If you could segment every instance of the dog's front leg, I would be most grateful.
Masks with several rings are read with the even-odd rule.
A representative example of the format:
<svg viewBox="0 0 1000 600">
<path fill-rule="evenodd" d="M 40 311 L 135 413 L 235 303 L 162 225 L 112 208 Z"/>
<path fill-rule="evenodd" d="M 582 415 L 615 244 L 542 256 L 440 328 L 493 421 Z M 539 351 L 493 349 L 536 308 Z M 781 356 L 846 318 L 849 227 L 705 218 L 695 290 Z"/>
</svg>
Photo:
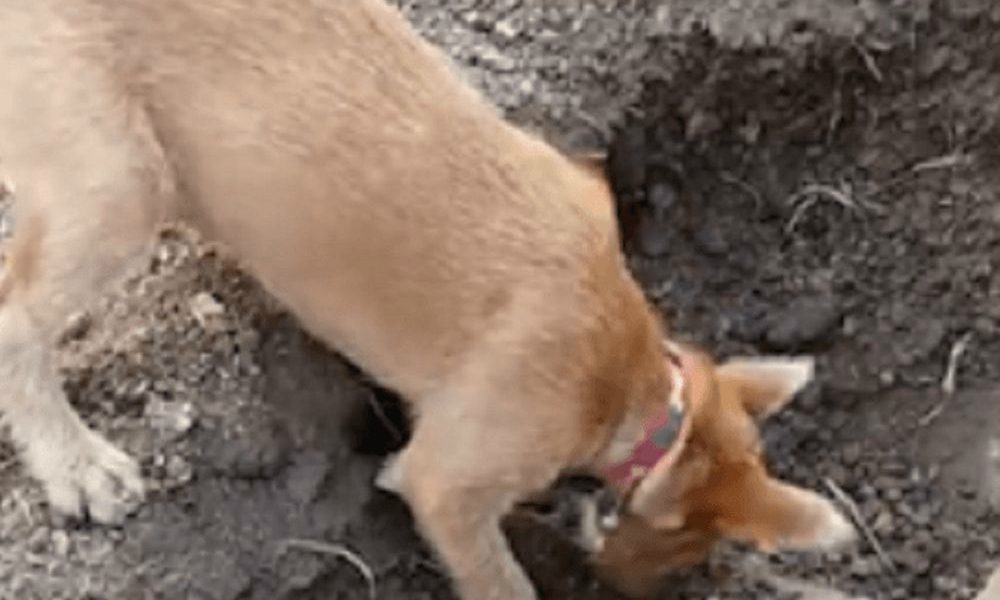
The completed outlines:
<svg viewBox="0 0 1000 600">
<path fill-rule="evenodd" d="M 87 427 L 67 402 L 54 367 L 47 334 L 52 330 L 42 327 L 20 300 L 15 298 L 0 302 L 0 415 L 7 424 L 29 470 L 45 487 L 51 508 L 60 516 L 76 518 L 88 517 L 100 523 L 118 523 L 137 506 L 143 495 L 143 485 L 138 465 L 132 459 L 101 436 Z"/>
<path fill-rule="evenodd" d="M 119 523 L 140 504 L 144 491 L 139 464 L 96 432 L 87 427 L 69 404 L 56 369 L 53 347 L 70 313 L 86 308 L 146 250 L 169 194 L 169 169 L 142 112 L 124 99 L 118 87 L 105 80 L 101 71 L 58 44 L 40 43 L 25 55 L 14 45 L 0 44 L 0 63 L 8 67 L 11 88 L 20 92 L 0 99 L 0 154 L 16 186 L 16 225 L 0 286 L 0 414 L 32 475 L 44 486 L 50 506 L 56 514 L 108 523 Z"/>
<path fill-rule="evenodd" d="M 405 495 L 422 532 L 446 564 L 454 580 L 460 596 L 463 600 L 534 600 L 536 595 L 532 585 L 516 561 L 500 528 L 500 520 L 511 504 L 510 496 L 490 497 L 494 493 L 487 489 L 471 490 L 427 480 Z"/>
<path fill-rule="evenodd" d="M 423 414 L 418 424 L 411 442 L 388 466 L 378 482 L 381 487 L 398 493 L 406 499 L 421 531 L 446 565 L 463 600 L 534 600 L 537 596 L 530 581 L 516 560 L 501 530 L 500 521 L 514 503 L 528 492 L 546 484 L 546 474 L 539 471 L 537 464 L 524 464 L 499 450 L 496 438 L 491 442 L 489 429 L 496 421 L 483 422 L 465 413 L 461 423 L 433 414 Z"/>
</svg>

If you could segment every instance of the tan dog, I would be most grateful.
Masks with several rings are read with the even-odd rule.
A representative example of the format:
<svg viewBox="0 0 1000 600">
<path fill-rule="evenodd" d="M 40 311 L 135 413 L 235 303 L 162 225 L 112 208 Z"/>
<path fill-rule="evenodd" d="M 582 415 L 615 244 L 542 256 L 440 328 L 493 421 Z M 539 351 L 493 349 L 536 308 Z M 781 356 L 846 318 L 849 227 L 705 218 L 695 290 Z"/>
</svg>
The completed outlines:
<svg viewBox="0 0 1000 600">
<path fill-rule="evenodd" d="M 813 360 L 805 358 L 735 358 L 716 366 L 707 356 L 687 349 L 681 352 L 691 425 L 674 464 L 656 467 L 634 491 L 618 521 L 601 543 L 590 542 L 599 572 L 619 588 L 633 596 L 645 596 L 653 592 L 663 575 L 702 561 L 715 543 L 724 537 L 750 543 L 765 551 L 827 549 L 851 542 L 856 531 L 829 501 L 810 491 L 770 478 L 763 460 L 755 421 L 777 412 L 813 378 Z"/>
<path fill-rule="evenodd" d="M 506 122 L 459 77 L 441 53 L 422 40 L 396 11 L 378 0 L 10 0 L 0 3 L 0 64 L 6 92 L 0 97 L 0 157 L 17 188 L 17 226 L 0 289 L 0 405 L 28 467 L 45 488 L 53 510 L 102 522 L 120 522 L 140 501 L 144 487 L 136 463 L 82 423 L 67 403 L 52 365 L 51 346 L 69 314 L 81 308 L 143 251 L 159 223 L 180 219 L 229 250 L 317 336 L 336 347 L 411 402 L 417 421 L 412 440 L 387 477 L 408 501 L 422 530 L 446 562 L 465 599 L 531 599 L 536 593 L 509 550 L 497 522 L 517 499 L 548 484 L 563 467 L 617 461 L 638 439 L 644 418 L 664 405 L 672 386 L 663 365 L 661 324 L 623 265 L 609 191 L 599 176 Z"/>
</svg>

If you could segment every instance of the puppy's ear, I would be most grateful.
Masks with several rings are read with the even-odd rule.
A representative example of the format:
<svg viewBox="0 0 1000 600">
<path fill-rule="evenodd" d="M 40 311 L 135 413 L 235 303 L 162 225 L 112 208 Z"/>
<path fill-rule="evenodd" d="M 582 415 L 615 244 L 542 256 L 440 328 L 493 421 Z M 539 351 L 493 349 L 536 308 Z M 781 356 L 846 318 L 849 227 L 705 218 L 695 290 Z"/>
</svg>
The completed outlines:
<svg viewBox="0 0 1000 600">
<path fill-rule="evenodd" d="M 740 503 L 739 512 L 723 516 L 718 524 L 723 534 L 729 537 L 753 543 L 762 551 L 769 552 L 784 550 L 828 550 L 838 548 L 855 540 L 857 535 L 855 529 L 830 501 L 815 493 L 765 476 L 753 479 L 752 484 L 743 490 L 744 501 Z"/>
<path fill-rule="evenodd" d="M 815 360 L 811 357 L 741 357 L 728 360 L 717 369 L 717 380 L 720 386 L 729 386 L 739 398 L 745 409 L 754 417 L 765 418 L 781 409 L 814 378 L 815 368 Z"/>
</svg>

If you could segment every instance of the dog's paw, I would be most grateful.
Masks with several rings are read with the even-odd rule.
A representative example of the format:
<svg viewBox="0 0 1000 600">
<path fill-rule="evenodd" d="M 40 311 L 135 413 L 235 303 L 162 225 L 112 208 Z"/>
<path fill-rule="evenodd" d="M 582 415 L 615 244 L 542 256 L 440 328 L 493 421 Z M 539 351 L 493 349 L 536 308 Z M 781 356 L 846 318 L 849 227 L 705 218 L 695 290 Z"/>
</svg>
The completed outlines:
<svg viewBox="0 0 1000 600">
<path fill-rule="evenodd" d="M 374 482 L 376 488 L 389 493 L 400 494 L 400 489 L 402 476 L 399 461 L 399 452 L 389 456 L 385 459 L 382 466 L 376 475 Z"/>
<path fill-rule="evenodd" d="M 95 432 L 82 428 L 79 433 L 54 444 L 44 439 L 28 449 L 27 458 L 34 475 L 44 487 L 51 508 L 57 517 L 78 520 L 88 519 L 99 524 L 116 525 L 121 523 L 138 508 L 144 498 L 145 490 L 139 466 L 134 460 Z"/>
<path fill-rule="evenodd" d="M 851 521 L 838 511 L 832 508 L 824 511 L 821 524 L 818 529 L 817 540 L 817 548 L 822 551 L 839 550 L 846 546 L 855 542 L 858 538 L 858 533 Z"/>
</svg>

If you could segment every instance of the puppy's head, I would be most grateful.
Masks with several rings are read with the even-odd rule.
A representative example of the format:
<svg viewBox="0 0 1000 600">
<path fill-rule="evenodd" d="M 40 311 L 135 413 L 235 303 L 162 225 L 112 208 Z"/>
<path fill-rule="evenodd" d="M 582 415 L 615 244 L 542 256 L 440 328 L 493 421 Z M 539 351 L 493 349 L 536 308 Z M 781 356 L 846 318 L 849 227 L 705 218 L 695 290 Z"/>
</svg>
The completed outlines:
<svg viewBox="0 0 1000 600">
<path fill-rule="evenodd" d="M 814 367 L 812 358 L 735 358 L 716 366 L 706 355 L 682 348 L 682 363 L 687 385 L 690 432 L 680 456 L 664 474 L 651 473 L 634 492 L 618 526 L 608 534 L 595 558 L 599 571 L 622 590 L 641 597 L 653 589 L 662 575 L 702 561 L 716 541 L 727 539 L 745 541 L 763 551 L 825 549 L 849 542 L 856 536 L 853 527 L 829 501 L 813 492 L 770 477 L 763 459 L 756 423 L 782 408 L 793 396 L 812 380 Z"/>
</svg>

